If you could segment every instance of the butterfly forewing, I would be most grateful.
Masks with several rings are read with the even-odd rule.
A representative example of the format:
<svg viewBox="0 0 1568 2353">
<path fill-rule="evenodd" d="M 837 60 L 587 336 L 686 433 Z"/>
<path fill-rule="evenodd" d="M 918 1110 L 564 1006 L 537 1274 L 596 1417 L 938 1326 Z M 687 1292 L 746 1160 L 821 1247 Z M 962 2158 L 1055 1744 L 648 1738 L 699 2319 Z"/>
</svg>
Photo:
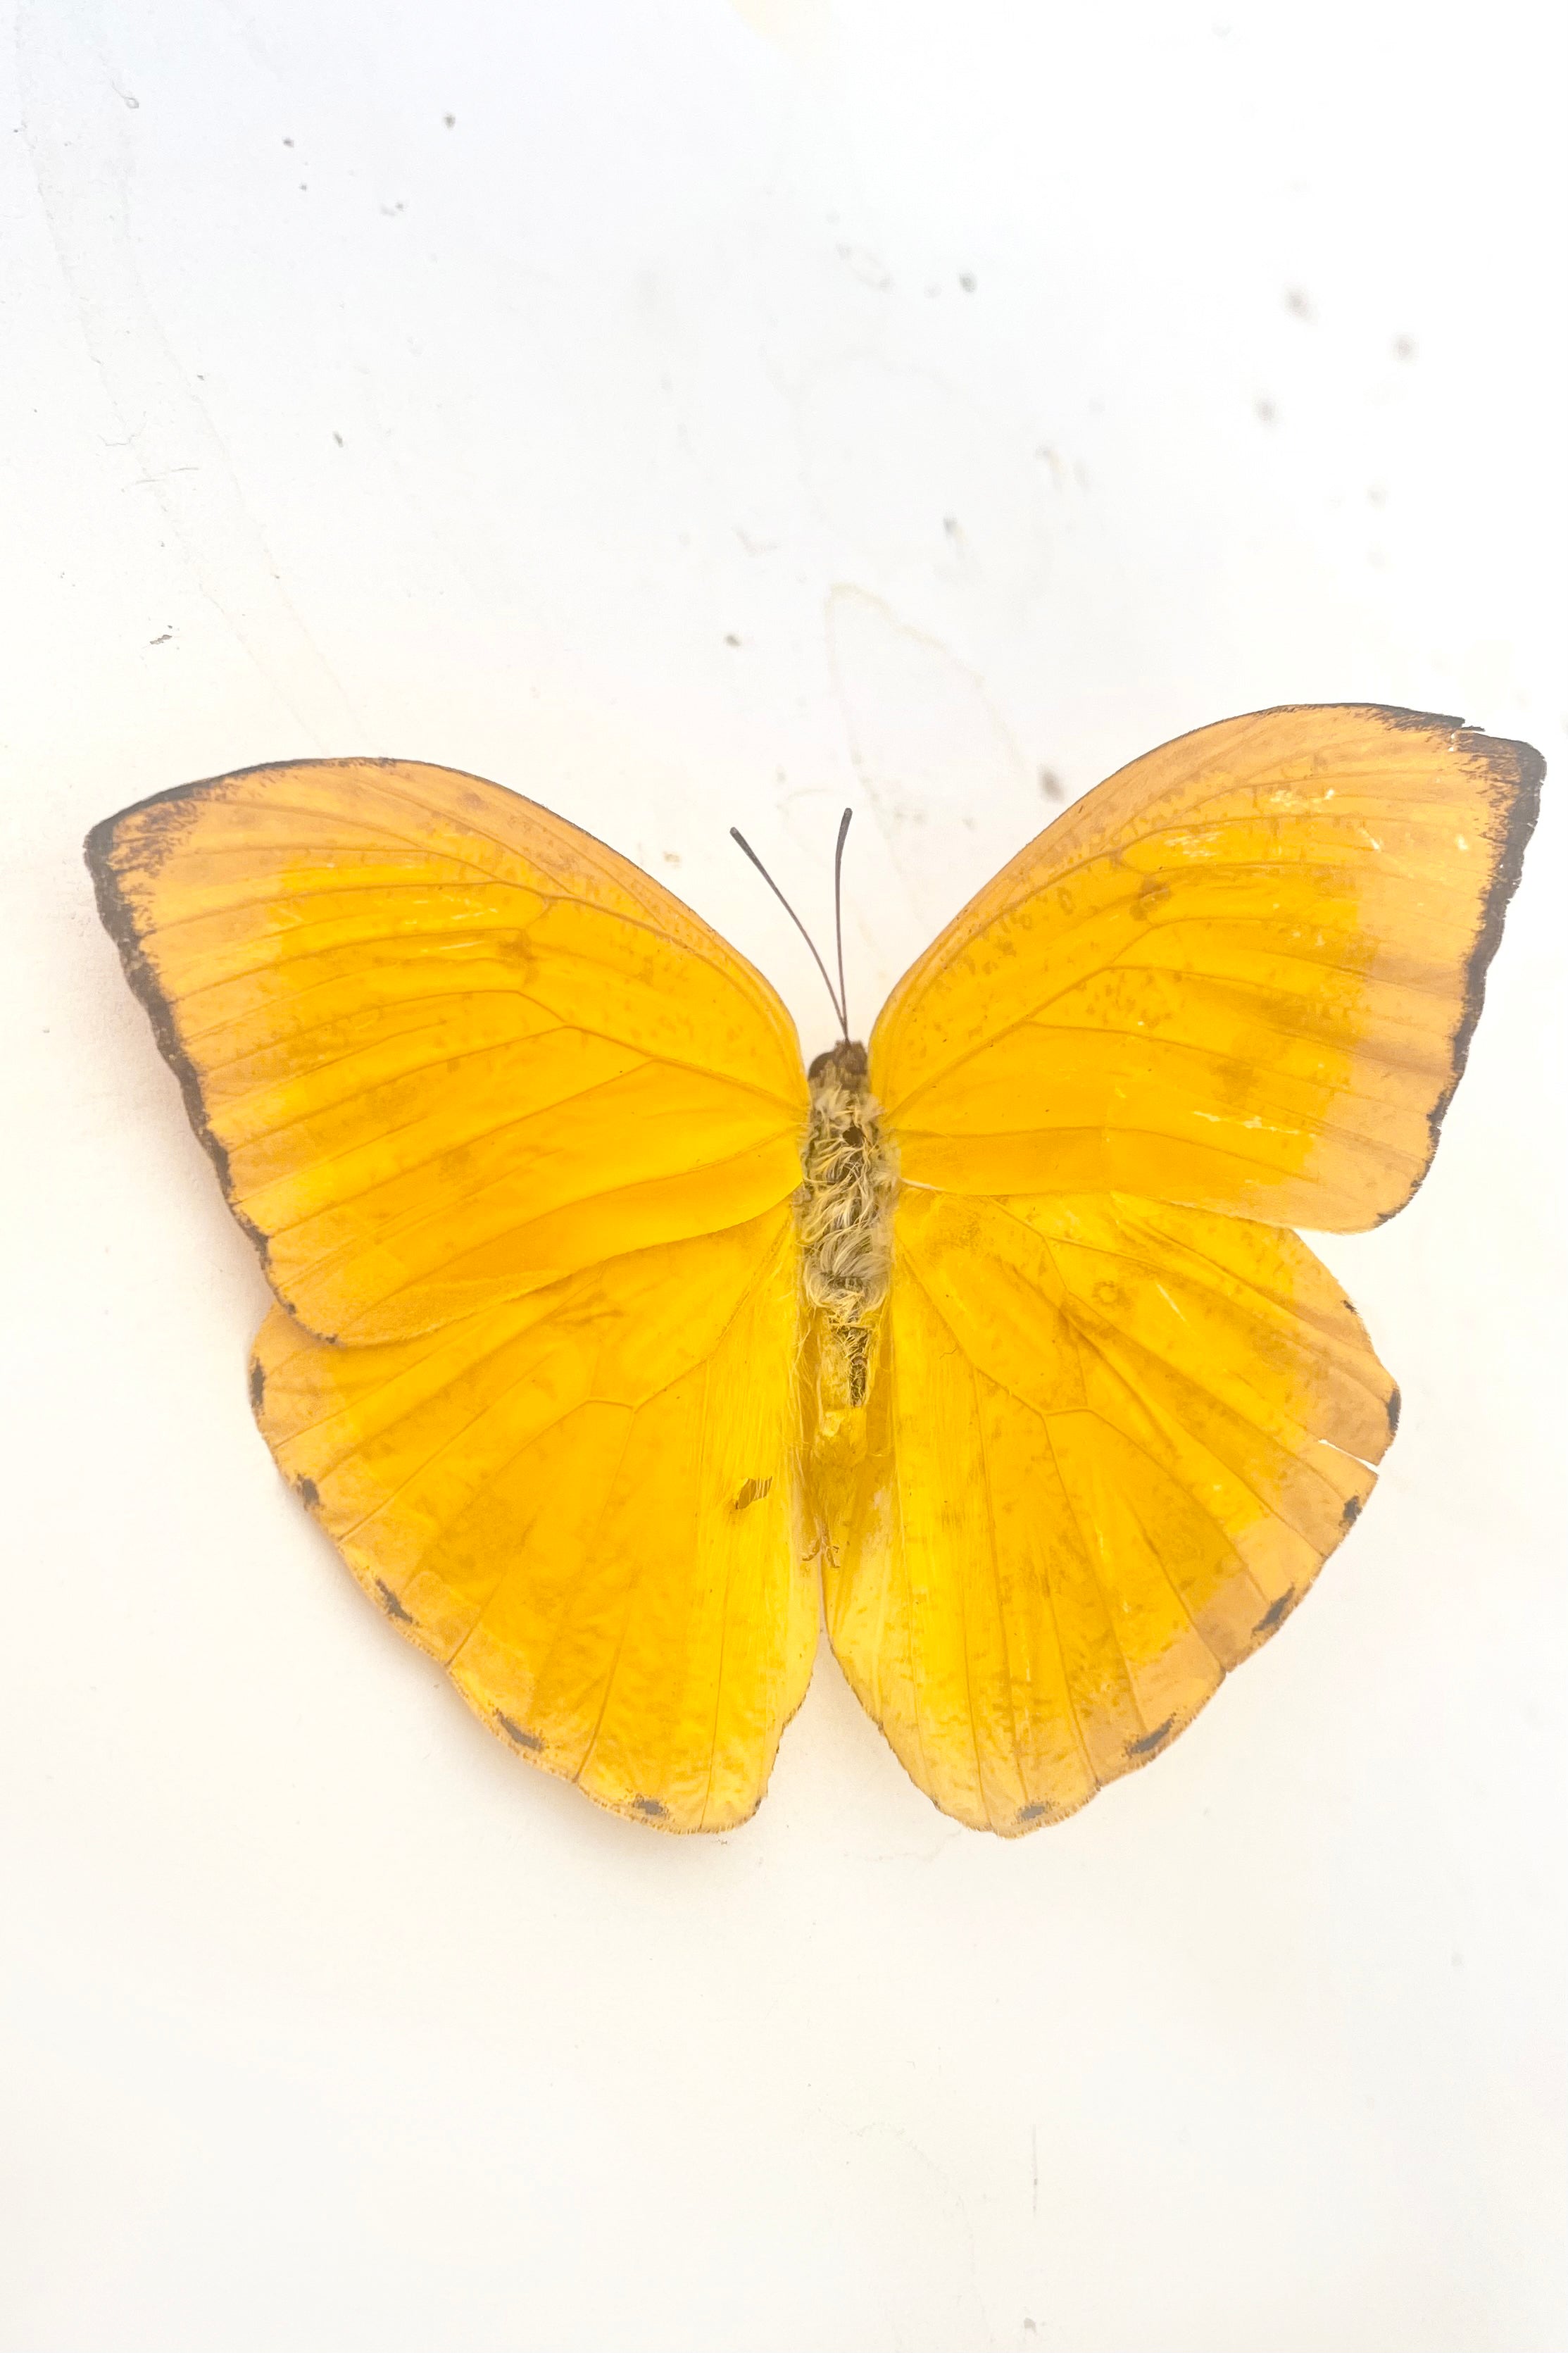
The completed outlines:
<svg viewBox="0 0 1568 2353">
<path fill-rule="evenodd" d="M 408 762 L 331 761 L 243 772 L 142 804 L 95 831 L 88 849 L 101 905 L 240 1219 L 257 1240 L 279 1298 L 320 1336 L 361 1341 L 405 1338 L 621 1250 L 712 1230 L 775 1207 L 797 1185 L 805 1087 L 792 1024 L 767 984 L 665 891 L 577 828 L 492 784 Z"/>
<path fill-rule="evenodd" d="M 1065 815 L 982 892 L 893 992 L 871 1039 L 871 1082 L 895 1133 L 906 1181 L 982 1194 L 1118 1190 L 1328 1230 L 1367 1228 L 1403 1206 L 1431 1159 L 1437 1120 L 1458 1077 L 1536 805 L 1542 763 L 1528 747 L 1479 735 L 1448 720 L 1357 706 L 1263 713 L 1198 731 L 1121 771 Z"/>
</svg>

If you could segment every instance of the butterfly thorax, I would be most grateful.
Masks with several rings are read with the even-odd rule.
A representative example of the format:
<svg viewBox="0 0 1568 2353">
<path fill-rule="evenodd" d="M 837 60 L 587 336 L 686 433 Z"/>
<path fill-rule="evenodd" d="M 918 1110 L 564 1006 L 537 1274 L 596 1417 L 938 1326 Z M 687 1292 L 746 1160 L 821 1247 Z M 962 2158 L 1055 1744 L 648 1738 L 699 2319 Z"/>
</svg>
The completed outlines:
<svg viewBox="0 0 1568 2353">
<path fill-rule="evenodd" d="M 824 1387 L 842 1402 L 858 1408 L 865 1400 L 876 1324 L 888 1293 L 892 1254 L 892 1213 L 899 1183 L 894 1151 L 879 1127 L 879 1107 L 868 1091 L 867 1050 L 858 1042 L 842 1041 L 810 1065 L 811 1114 L 803 1155 L 805 1181 L 796 1198 L 806 1304 L 817 1329 Z"/>
</svg>

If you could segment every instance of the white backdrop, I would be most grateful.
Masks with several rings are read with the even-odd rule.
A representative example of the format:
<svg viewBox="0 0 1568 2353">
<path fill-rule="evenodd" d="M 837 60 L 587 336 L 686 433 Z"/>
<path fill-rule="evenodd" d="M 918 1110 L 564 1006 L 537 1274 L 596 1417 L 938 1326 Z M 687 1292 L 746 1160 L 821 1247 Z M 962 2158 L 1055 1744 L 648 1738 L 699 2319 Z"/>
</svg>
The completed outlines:
<svg viewBox="0 0 1568 2353">
<path fill-rule="evenodd" d="M 93 914 L 78 845 L 93 819 L 189 777 L 283 756 L 372 750 L 470 767 L 537 796 L 652 867 L 778 982 L 814 1050 L 832 1026 L 805 954 L 726 835 L 739 821 L 811 915 L 826 910 L 833 819 L 851 801 L 851 997 L 860 1029 L 909 956 L 1058 803 L 1182 729 L 1273 702 L 1369 698 L 1455 712 L 1564 758 L 1561 47 L 1546 7 L 999 0 L 11 0 L 3 174 L 4 694 L 6 1198 L 5 2094 L 4 2353 L 1532 2353 L 1567 2342 L 1557 2227 L 1561 2189 L 1562 1253 L 1560 1093 L 1565 832 L 1552 792 L 1433 1177 L 1390 1229 L 1324 1245 L 1405 1388 L 1405 1423 L 1377 1496 L 1302 1613 L 1164 1758 L 1057 1831 L 1007 1846 L 947 1823 L 909 1785 L 826 1656 L 756 1821 L 712 1842 L 644 1833 L 512 1760 L 372 1613 L 276 1477 L 246 1410 L 243 1366 L 265 1293 Z"/>
</svg>

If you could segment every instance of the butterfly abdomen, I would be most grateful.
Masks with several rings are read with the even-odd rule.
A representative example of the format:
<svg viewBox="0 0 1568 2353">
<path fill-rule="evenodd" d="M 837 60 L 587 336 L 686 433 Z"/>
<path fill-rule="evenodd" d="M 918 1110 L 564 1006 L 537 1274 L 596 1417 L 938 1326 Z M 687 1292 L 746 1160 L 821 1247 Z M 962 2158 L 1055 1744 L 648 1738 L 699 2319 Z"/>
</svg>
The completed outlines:
<svg viewBox="0 0 1568 2353">
<path fill-rule="evenodd" d="M 886 1299 L 891 1266 L 893 1207 L 899 1186 L 895 1155 L 880 1129 L 878 1106 L 868 1090 L 866 1050 L 847 1040 L 816 1060 L 810 1067 L 811 1113 L 803 1157 L 805 1178 L 797 1201 L 806 1305 L 819 1333 L 819 1357 L 826 1401 L 858 1408 L 865 1400 L 877 1320 Z"/>
</svg>

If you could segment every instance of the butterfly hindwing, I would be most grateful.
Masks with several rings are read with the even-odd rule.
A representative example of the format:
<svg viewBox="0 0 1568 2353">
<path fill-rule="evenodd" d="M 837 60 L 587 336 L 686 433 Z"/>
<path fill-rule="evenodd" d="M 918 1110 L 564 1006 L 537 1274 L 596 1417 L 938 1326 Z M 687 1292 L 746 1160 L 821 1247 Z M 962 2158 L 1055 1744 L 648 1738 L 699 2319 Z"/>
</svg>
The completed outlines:
<svg viewBox="0 0 1568 2353">
<path fill-rule="evenodd" d="M 900 1201 L 894 1274 L 853 1500 L 824 1563 L 829 1632 L 851 1681 L 921 1787 L 958 1819 L 1009 1835 L 1060 1818 L 1169 1743 L 1234 1667 L 1283 1622 L 1358 1513 L 1394 1429 L 1394 1392 L 1352 1307 L 1298 1237 L 1254 1223 L 1121 1196 L 992 1201 L 910 1189 Z"/>
<path fill-rule="evenodd" d="M 415 1340 L 353 1349 L 320 1343 L 276 1310 L 258 1335 L 251 1381 L 257 1418 L 279 1463 L 367 1591 L 405 1635 L 444 1663 L 475 1710 L 521 1753 L 616 1810 L 676 1831 L 724 1829 L 747 1817 L 760 1799 L 782 1729 L 804 1694 L 818 1633 L 818 1579 L 802 1562 L 792 1503 L 799 1443 L 795 1248 L 787 1209 L 749 1225 L 616 1258 Z"/>
</svg>

